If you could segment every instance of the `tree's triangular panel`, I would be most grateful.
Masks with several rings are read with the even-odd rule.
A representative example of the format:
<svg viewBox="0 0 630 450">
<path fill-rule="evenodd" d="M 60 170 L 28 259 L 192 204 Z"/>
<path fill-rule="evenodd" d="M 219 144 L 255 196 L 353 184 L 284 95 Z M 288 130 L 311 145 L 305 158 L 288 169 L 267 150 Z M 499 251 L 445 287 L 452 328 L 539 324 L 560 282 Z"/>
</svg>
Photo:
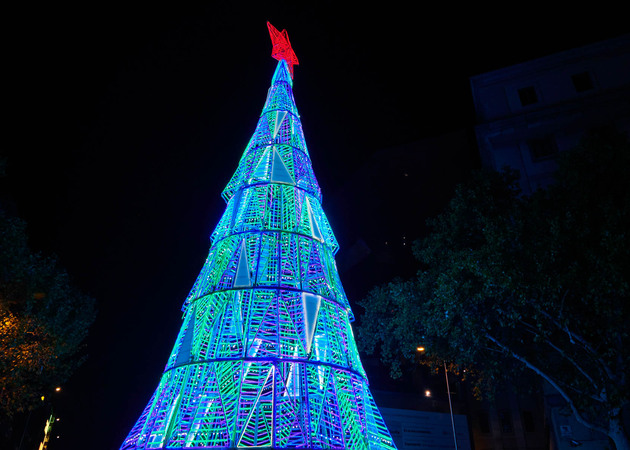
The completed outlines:
<svg viewBox="0 0 630 450">
<path fill-rule="evenodd" d="M 237 419 L 238 440 L 237 447 L 261 447 L 270 446 L 272 442 L 273 418 L 274 376 L 273 365 L 266 363 L 244 363 Z"/>
<path fill-rule="evenodd" d="M 157 392 L 157 389 L 152 395 L 146 407 L 123 443 L 120 450 L 129 450 L 141 447 L 146 440 L 146 435 L 141 434 L 153 408 Z"/>
<path fill-rule="evenodd" d="M 161 384 L 162 389 L 156 398 L 155 404 L 150 419 L 145 425 L 143 432 L 146 431 L 146 446 L 150 448 L 163 446 L 166 439 L 167 428 L 175 411 L 174 410 L 182 389 L 182 385 L 186 378 L 188 366 L 183 366 L 172 370 L 164 374 Z"/>
<path fill-rule="evenodd" d="M 260 149 L 264 149 L 269 145 L 273 143 L 274 115 L 270 112 L 261 114 L 251 141 L 252 143 L 252 148 L 256 149 L 256 153 L 260 158 Z"/>
<path fill-rule="evenodd" d="M 240 208 L 244 194 L 242 189 L 239 189 L 231 200 L 226 209 L 226 216 L 230 213 L 229 231 L 233 230 L 239 221 L 239 217 L 242 213 Z M 231 209 L 229 207 L 231 203 Z"/>
<path fill-rule="evenodd" d="M 232 197 L 228 202 L 226 209 L 220 220 L 218 225 L 215 228 L 210 238 L 212 243 L 223 237 L 227 235 L 231 230 L 233 222 L 233 218 L 238 208 L 234 203 L 238 203 L 238 199 L 241 195 L 237 195 L 242 191 L 239 190 L 236 196 Z"/>
<path fill-rule="evenodd" d="M 251 287 L 250 263 L 248 261 L 247 253 L 244 239 L 241 244 L 240 253 L 237 266 L 236 274 L 233 285 L 235 288 L 244 287 Z"/>
<path fill-rule="evenodd" d="M 291 114 L 287 112 L 286 116 L 281 123 L 277 133 L 275 134 L 274 143 L 284 145 L 293 149 L 294 148 L 293 141 L 292 131 L 294 130 L 293 122 L 299 122 L 299 118 L 297 118 Z"/>
<path fill-rule="evenodd" d="M 239 291 L 241 321 L 243 329 L 243 341 L 245 346 L 248 347 L 248 332 L 251 321 L 253 315 L 257 309 L 254 305 L 257 301 L 256 299 L 255 290 L 248 289 Z"/>
<path fill-rule="evenodd" d="M 292 88 L 293 81 L 287 64 L 285 60 L 280 60 L 275 70 L 272 80 L 272 84 L 281 83 L 287 84 Z"/>
<path fill-rule="evenodd" d="M 307 353 L 311 353 L 311 347 L 317 323 L 318 316 L 322 300 L 320 296 L 304 292 L 302 293 L 303 311 L 305 328 L 306 346 Z"/>
<path fill-rule="evenodd" d="M 349 367 L 360 374 L 367 379 L 367 376 L 360 360 L 360 357 L 350 322 L 350 316 L 348 319 L 343 321 L 343 325 L 344 329 L 340 337 L 342 340 L 342 344 L 345 350 Z M 347 308 L 345 311 L 341 312 L 349 316 Z"/>
<path fill-rule="evenodd" d="M 333 361 L 331 357 L 332 353 L 329 347 L 329 343 L 336 337 L 328 335 L 329 329 L 328 323 L 329 321 L 329 303 L 325 299 L 322 306 L 320 305 L 317 322 L 315 324 L 315 328 L 313 331 L 313 339 L 311 343 L 311 347 L 310 360 L 327 363 L 332 363 Z"/>
<path fill-rule="evenodd" d="M 216 263 L 218 265 L 223 269 L 219 280 L 215 287 L 218 290 L 223 290 L 232 288 L 234 284 L 241 252 L 242 240 L 239 243 L 238 236 L 230 236 L 230 237 L 220 242 L 217 246 L 219 250 Z"/>
<path fill-rule="evenodd" d="M 354 388 L 353 383 L 353 376 L 348 372 L 337 370 L 333 371 L 335 381 L 338 407 L 341 415 L 341 422 L 343 427 L 344 437 L 346 448 L 369 450 L 369 444 L 366 435 L 366 429 L 364 421 L 361 420 L 361 414 L 358 408 L 357 401 L 357 393 Z"/>
<path fill-rule="evenodd" d="M 354 321 L 354 317 L 351 312 L 350 305 L 340 280 L 338 271 L 335 262 L 327 257 L 326 260 L 326 265 L 325 265 L 330 288 L 332 292 L 332 297 L 338 302 L 345 307 L 349 314 L 350 320 L 351 322 Z M 332 258 L 332 254 L 328 257 Z"/>
<path fill-rule="evenodd" d="M 293 400 L 296 406 L 303 408 L 307 394 L 306 383 L 305 364 L 297 362 L 282 362 L 277 365 L 281 378 L 283 389 L 282 391 L 278 391 L 277 397 L 287 397 Z"/>
<path fill-rule="evenodd" d="M 298 117 L 294 119 L 292 115 L 291 120 L 291 128 L 289 131 L 289 139 L 288 143 L 298 151 L 305 154 L 308 157 L 307 145 L 303 134 L 303 130 L 301 122 Z"/>
<path fill-rule="evenodd" d="M 327 324 L 329 328 L 329 331 L 333 329 L 338 330 L 334 337 L 334 345 L 331 346 L 331 357 L 333 361 L 337 361 L 339 365 L 346 367 L 349 366 L 348 356 L 346 343 L 347 337 L 343 334 L 346 330 L 345 325 L 347 318 L 346 310 L 335 303 L 329 302 L 330 304 L 329 322 Z"/>
<path fill-rule="evenodd" d="M 248 187 L 245 192 L 237 222 L 234 228 L 234 232 L 257 231 L 261 231 L 264 227 L 264 219 L 268 206 L 267 201 L 269 185 L 265 184 Z"/>
<path fill-rule="evenodd" d="M 275 183 L 279 183 L 291 185 L 295 185 L 293 178 L 286 166 L 284 161 L 278 152 L 278 151 L 274 146 L 273 155 L 273 160 L 271 176 L 271 181 Z"/>
<path fill-rule="evenodd" d="M 339 315 L 338 317 L 339 308 L 331 301 L 323 300 L 320 310 L 320 315 L 314 335 L 314 339 L 313 346 L 315 350 L 313 357 L 317 357 L 319 361 L 347 367 L 347 360 L 346 356 L 343 352 L 343 347 L 340 342 L 339 331 L 343 329 L 339 323 Z"/>
<path fill-rule="evenodd" d="M 219 283 L 215 289 L 223 289 L 251 287 L 253 284 L 253 277 L 256 264 L 258 259 L 259 243 L 259 237 L 258 233 L 242 233 L 238 235 L 230 236 L 230 247 L 234 246 L 233 238 L 240 239 L 230 260 L 226 267 Z"/>
<path fill-rule="evenodd" d="M 308 422 L 308 412 L 304 405 L 303 397 L 300 394 L 301 379 L 303 378 L 303 364 L 289 363 L 291 369 L 283 371 L 289 375 L 287 380 L 279 370 L 276 375 L 276 409 L 275 416 L 276 446 L 282 448 L 295 448 L 306 447 L 308 440 L 308 434 L 305 426 Z"/>
<path fill-rule="evenodd" d="M 264 130 L 261 130 L 257 127 L 242 156 L 235 172 L 223 191 L 222 196 L 227 202 L 237 190 L 243 186 L 245 182 L 251 178 L 251 174 L 254 168 L 257 164 L 264 149 L 265 148 L 260 148 L 257 142 L 260 141 L 260 133 Z"/>
<path fill-rule="evenodd" d="M 396 447 L 381 415 L 367 386 L 364 383 L 364 392 L 367 434 L 371 447 L 386 450 L 396 450 Z"/>
<path fill-rule="evenodd" d="M 272 155 L 272 147 L 266 146 L 264 150 L 262 155 L 258 163 L 252 173 L 251 179 L 248 181 L 251 183 L 262 181 L 269 181 L 270 164 L 270 160 Z"/>
<path fill-rule="evenodd" d="M 232 231 L 236 232 L 276 230 L 283 231 L 295 231 L 295 227 L 294 190 L 291 186 L 271 184 L 264 184 L 252 186 L 246 189 L 244 193 L 237 224 Z"/>
<path fill-rule="evenodd" d="M 294 148 L 289 145 L 281 144 L 276 144 L 274 147 L 288 172 L 293 183 L 284 183 L 293 186 L 295 185 L 294 166 L 294 160 L 293 158 L 296 151 Z"/>
<path fill-rule="evenodd" d="M 272 82 L 272 86 L 269 87 L 267 91 L 267 96 L 266 94 L 265 102 L 263 107 L 263 111 L 268 109 L 268 105 L 271 99 L 273 83 Z"/>
<path fill-rule="evenodd" d="M 197 375 L 197 386 L 190 398 L 195 411 L 190 414 L 190 425 L 187 429 L 183 427 L 186 417 L 178 425 L 178 429 L 174 430 L 169 445 L 176 447 L 230 447 L 231 437 L 229 423 L 226 417 L 226 408 L 221 395 L 215 369 L 216 363 L 199 365 L 204 370 Z"/>
<path fill-rule="evenodd" d="M 274 186 L 280 190 L 281 194 L 281 226 L 280 228 L 282 231 L 295 232 L 297 225 L 296 200 L 295 202 L 296 190 L 292 186 L 282 185 Z"/>
<path fill-rule="evenodd" d="M 145 420 L 140 431 L 139 431 L 137 444 L 139 448 L 144 448 L 151 439 L 153 427 L 156 423 L 156 420 L 163 414 L 163 410 L 160 406 L 164 403 L 163 399 L 166 394 L 171 391 L 170 386 L 168 386 L 171 376 L 171 371 L 164 373 L 150 404 L 149 405 L 149 410 Z"/>
<path fill-rule="evenodd" d="M 327 245 L 335 254 L 338 248 L 338 243 L 335 237 L 329 222 L 321 206 L 320 202 L 315 200 L 311 200 L 310 204 L 313 216 L 318 226 L 323 239 Z"/>
<path fill-rule="evenodd" d="M 323 448 L 345 449 L 351 447 L 346 447 L 343 438 L 343 429 L 341 423 L 341 415 L 338 408 L 336 390 L 333 373 L 334 369 L 328 373 L 324 395 L 322 410 L 317 424 L 316 435 L 319 445 Z"/>
<path fill-rule="evenodd" d="M 191 351 L 193 360 L 205 360 L 216 353 L 212 344 L 212 339 L 216 336 L 217 330 L 221 324 L 225 307 L 231 296 L 231 292 L 226 292 L 215 292 L 195 301 L 194 305 L 197 313 L 196 326 L 199 331 L 195 333 Z"/>
<path fill-rule="evenodd" d="M 183 364 L 189 362 L 191 358 L 191 351 L 195 333 L 195 324 L 196 308 L 194 304 L 187 314 L 188 315 L 185 328 L 183 326 L 184 334 L 178 353 L 175 365 Z"/>
<path fill-rule="evenodd" d="M 300 320 L 303 312 L 303 306 L 299 293 L 292 291 L 280 291 L 278 302 L 278 320 L 279 356 L 285 358 L 289 357 L 293 359 L 303 358 L 307 358 L 307 351 L 305 346 L 304 333 L 304 321 Z"/>
<path fill-rule="evenodd" d="M 165 427 L 162 436 L 161 445 L 166 444 L 167 447 L 171 438 L 173 429 L 177 422 L 177 417 L 181 410 L 181 404 L 183 397 L 183 388 L 178 394 L 175 399 L 170 409 L 169 414 L 165 423 Z"/>
<path fill-rule="evenodd" d="M 175 414 L 171 415 L 166 434 L 166 447 L 177 448 L 183 447 L 194 439 L 200 425 L 200 421 L 196 419 L 198 415 L 205 416 L 205 411 L 200 409 L 201 405 L 214 410 L 215 420 L 219 416 L 214 425 L 218 425 L 214 438 L 226 443 L 229 436 L 225 427 L 221 427 L 221 422 L 224 422 L 220 403 L 216 394 L 217 384 L 213 372 L 206 363 L 188 366 L 188 371 L 174 409 Z M 214 408 L 212 408 L 212 400 L 214 400 Z"/>
<path fill-rule="evenodd" d="M 258 230 L 262 227 L 260 223 L 252 223 L 251 217 L 251 212 L 255 210 L 258 205 L 254 197 L 258 186 L 240 189 L 229 199 L 225 214 L 221 218 L 220 226 L 217 226 L 211 237 L 211 240 L 213 244 L 225 238 L 229 235 L 243 231 L 247 231 L 252 228 Z"/>
<path fill-rule="evenodd" d="M 230 432 L 231 440 L 234 444 L 236 439 L 236 434 L 235 430 L 238 410 L 238 398 L 239 396 L 243 362 L 239 360 L 231 360 L 212 363 L 215 370 L 217 382 L 227 428 Z"/>
<path fill-rule="evenodd" d="M 278 322 L 278 298 L 274 295 L 274 299 L 270 302 L 254 335 L 248 350 L 248 356 L 261 358 L 272 357 L 277 357 L 279 353 Z"/>
<path fill-rule="evenodd" d="M 278 286 L 279 264 L 278 258 L 279 256 L 279 246 L 277 233 L 262 233 L 260 241 L 260 250 L 257 268 L 256 281 L 256 286 Z"/>
<path fill-rule="evenodd" d="M 275 110 L 275 115 L 273 137 L 275 139 L 277 138 L 283 123 L 287 115 L 287 111 Z"/>
<path fill-rule="evenodd" d="M 226 291 L 215 294 L 222 299 L 219 313 L 215 315 L 215 320 L 204 323 L 203 327 L 204 333 L 199 333 L 200 337 L 195 344 L 196 360 L 202 360 L 232 357 L 242 357 L 244 353 L 244 343 L 243 326 L 241 299 L 248 297 L 249 290 L 244 291 Z"/>
<path fill-rule="evenodd" d="M 332 291 L 327 280 L 323 260 L 322 262 L 323 245 L 316 241 L 311 241 L 310 249 L 307 254 L 300 254 L 303 285 L 303 290 L 315 293 L 324 297 L 332 298 Z"/>
<path fill-rule="evenodd" d="M 262 116 L 254 137 L 255 141 L 247 151 L 247 157 L 242 159 L 237 171 L 224 190 L 223 196 L 228 200 L 244 186 L 254 183 L 269 180 L 269 156 L 267 151 L 273 139 L 274 130 L 269 128 L 271 121 L 267 117 L 275 117 L 276 111 L 272 111 Z M 299 139 L 294 143 L 296 139 L 292 133 L 290 139 L 282 134 L 286 131 L 285 128 L 295 128 L 294 123 L 299 123 L 299 119 L 294 119 L 295 116 L 288 113 L 279 131 L 280 136 L 275 139 L 281 149 L 280 154 L 286 165 L 294 184 L 308 191 L 315 197 L 321 200 L 321 191 L 317 183 L 305 145 L 301 143 Z"/>
<path fill-rule="evenodd" d="M 236 324 L 238 334 L 242 341 L 244 338 L 244 321 L 242 297 L 244 293 L 240 291 L 235 291 L 233 299 L 234 309 L 234 313 Z"/>
<path fill-rule="evenodd" d="M 296 190 L 296 201 L 295 208 L 297 215 L 297 227 L 296 231 L 301 234 L 308 236 L 312 235 L 311 234 L 310 223 L 310 217 L 308 211 L 308 204 L 306 200 L 306 196 L 304 192 L 300 190 Z"/>
<path fill-rule="evenodd" d="M 213 263 L 216 257 L 217 247 L 213 246 L 210 250 L 203 267 L 194 284 L 184 304 L 184 309 L 195 299 L 207 294 L 209 292 L 210 276 L 214 268 Z"/>
<path fill-rule="evenodd" d="M 233 276 L 236 269 L 236 261 L 233 257 L 235 244 L 237 246 L 240 241 L 238 237 L 231 236 L 222 240 L 212 247 L 202 270 L 195 283 L 190 293 L 184 306 L 185 307 L 193 300 L 214 291 L 218 289 L 231 287 Z M 229 266 L 232 261 L 233 266 Z"/>
<path fill-rule="evenodd" d="M 281 434 L 278 443 L 283 446 L 282 448 L 294 449 L 309 448 L 309 444 L 308 433 L 305 429 L 307 428 L 306 424 L 308 423 L 308 417 L 297 416 L 289 426 L 288 431 L 288 435 Z"/>
<path fill-rule="evenodd" d="M 311 236 L 321 242 L 325 241 L 324 240 L 319 227 L 318 222 L 318 218 L 314 217 L 313 210 L 311 204 L 307 196 L 306 198 L 307 210 L 309 218 L 309 222 L 311 231 Z"/>
<path fill-rule="evenodd" d="M 297 109 L 295 105 L 291 89 L 287 85 L 279 84 L 272 87 L 271 95 L 264 111 L 279 110 L 285 110 L 297 116 Z"/>
<path fill-rule="evenodd" d="M 324 402 L 325 392 L 331 371 L 331 367 L 326 365 L 319 365 L 307 364 L 305 366 L 307 379 L 306 382 L 308 400 L 307 404 L 310 418 L 309 425 L 309 439 L 315 448 L 319 441 L 318 436 L 316 435 L 319 423 L 322 417 L 322 412 L 325 406 Z"/>
<path fill-rule="evenodd" d="M 238 299 L 240 292 L 231 293 L 233 298 L 226 301 L 224 312 L 217 330 L 215 341 L 216 349 L 215 358 L 229 358 L 242 357 L 244 354 L 244 349 L 242 325 L 242 321 Z"/>
<path fill-rule="evenodd" d="M 264 230 L 282 230 L 282 214 L 283 210 L 282 197 L 282 186 L 272 184 L 266 186 L 267 198 L 267 205 L 263 222 L 264 224 Z"/>
<path fill-rule="evenodd" d="M 294 150 L 293 155 L 296 185 L 308 192 L 314 197 L 321 201 L 321 191 L 312 169 L 311 162 L 307 155 L 299 150 Z"/>
<path fill-rule="evenodd" d="M 314 201 L 309 200 L 309 196 L 304 194 L 302 191 L 298 191 L 298 195 L 296 197 L 296 209 L 298 214 L 297 232 L 304 235 L 308 236 L 321 242 L 323 242 L 323 237 L 316 216 L 311 207 L 311 203 L 317 203 L 314 199 Z"/>
<path fill-rule="evenodd" d="M 246 357 L 254 357 L 264 355 L 273 354 L 277 355 L 277 339 L 273 336 L 269 336 L 273 331 L 270 321 L 277 315 L 277 303 L 276 292 L 271 290 L 263 290 L 259 291 L 255 291 L 245 318 L 246 322 Z"/>
<path fill-rule="evenodd" d="M 298 245 L 298 237 L 294 234 L 282 233 L 280 236 L 280 284 L 281 287 L 296 288 L 300 288 L 299 248 Z"/>
</svg>

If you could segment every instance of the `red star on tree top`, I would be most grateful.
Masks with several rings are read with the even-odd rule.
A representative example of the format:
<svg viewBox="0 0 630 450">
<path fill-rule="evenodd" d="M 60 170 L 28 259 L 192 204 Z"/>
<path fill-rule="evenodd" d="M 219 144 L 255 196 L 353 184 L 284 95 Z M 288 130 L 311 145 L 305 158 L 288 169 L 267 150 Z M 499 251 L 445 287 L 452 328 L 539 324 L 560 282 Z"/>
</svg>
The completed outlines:
<svg viewBox="0 0 630 450">
<path fill-rule="evenodd" d="M 293 65 L 299 65 L 297 57 L 294 52 L 289 41 L 287 30 L 278 31 L 270 22 L 267 22 L 268 28 L 272 42 L 272 57 L 279 61 L 284 59 L 287 62 L 292 79 L 293 77 Z"/>
</svg>

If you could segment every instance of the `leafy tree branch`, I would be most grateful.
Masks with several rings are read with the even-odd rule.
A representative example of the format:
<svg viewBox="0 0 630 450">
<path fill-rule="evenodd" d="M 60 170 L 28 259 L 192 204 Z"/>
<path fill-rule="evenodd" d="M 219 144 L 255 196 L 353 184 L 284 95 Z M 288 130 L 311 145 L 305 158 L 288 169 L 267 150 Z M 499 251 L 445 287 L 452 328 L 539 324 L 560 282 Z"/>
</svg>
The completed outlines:
<svg viewBox="0 0 630 450">
<path fill-rule="evenodd" d="M 361 351 L 380 353 L 381 359 L 391 365 L 394 377 L 414 361 L 415 346 L 423 344 L 429 361 L 438 359 L 450 361 L 477 374 L 475 389 L 489 396 L 502 381 L 519 379 L 527 369 L 556 388 L 579 421 L 608 434 L 620 449 L 629 449 L 627 434 L 621 426 L 621 414 L 630 407 L 630 398 L 627 374 L 630 370 L 630 334 L 626 321 L 630 314 L 630 248 L 628 242 L 630 226 L 630 148 L 627 137 L 612 130 L 602 130 L 587 136 L 578 148 L 559 155 L 556 184 L 528 196 L 521 195 L 515 172 L 479 171 L 468 183 L 458 187 L 454 197 L 442 214 L 429 221 L 431 233 L 414 243 L 413 250 L 420 267 L 416 277 L 409 280 L 398 279 L 373 289 L 361 303 L 365 310 L 358 328 Z"/>
</svg>

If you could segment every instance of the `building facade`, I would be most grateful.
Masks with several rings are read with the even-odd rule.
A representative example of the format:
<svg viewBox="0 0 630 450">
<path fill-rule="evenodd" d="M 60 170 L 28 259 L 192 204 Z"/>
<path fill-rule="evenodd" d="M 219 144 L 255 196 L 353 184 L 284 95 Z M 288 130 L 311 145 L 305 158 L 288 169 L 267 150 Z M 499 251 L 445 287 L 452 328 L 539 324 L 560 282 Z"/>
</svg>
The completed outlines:
<svg viewBox="0 0 630 450">
<path fill-rule="evenodd" d="M 476 135 L 483 166 L 499 170 L 506 166 L 516 169 L 521 173 L 521 187 L 524 193 L 530 193 L 551 183 L 556 166 L 555 155 L 576 146 L 583 134 L 593 128 L 611 125 L 625 132 L 630 131 L 630 34 L 617 38 L 574 49 L 471 77 L 470 82 L 477 120 Z"/>
</svg>

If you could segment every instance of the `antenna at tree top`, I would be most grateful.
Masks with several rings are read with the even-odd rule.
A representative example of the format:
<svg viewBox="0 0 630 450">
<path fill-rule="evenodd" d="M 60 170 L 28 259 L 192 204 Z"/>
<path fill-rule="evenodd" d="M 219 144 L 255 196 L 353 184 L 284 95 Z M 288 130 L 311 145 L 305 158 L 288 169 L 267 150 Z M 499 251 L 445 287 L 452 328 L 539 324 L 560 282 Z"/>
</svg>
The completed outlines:
<svg viewBox="0 0 630 450">
<path fill-rule="evenodd" d="M 293 50 L 289 40 L 287 30 L 278 31 L 270 22 L 267 22 L 267 26 L 269 31 L 272 42 L 272 57 L 279 61 L 284 59 L 287 62 L 292 79 L 293 77 L 293 65 L 299 65 L 298 59 Z"/>
</svg>

